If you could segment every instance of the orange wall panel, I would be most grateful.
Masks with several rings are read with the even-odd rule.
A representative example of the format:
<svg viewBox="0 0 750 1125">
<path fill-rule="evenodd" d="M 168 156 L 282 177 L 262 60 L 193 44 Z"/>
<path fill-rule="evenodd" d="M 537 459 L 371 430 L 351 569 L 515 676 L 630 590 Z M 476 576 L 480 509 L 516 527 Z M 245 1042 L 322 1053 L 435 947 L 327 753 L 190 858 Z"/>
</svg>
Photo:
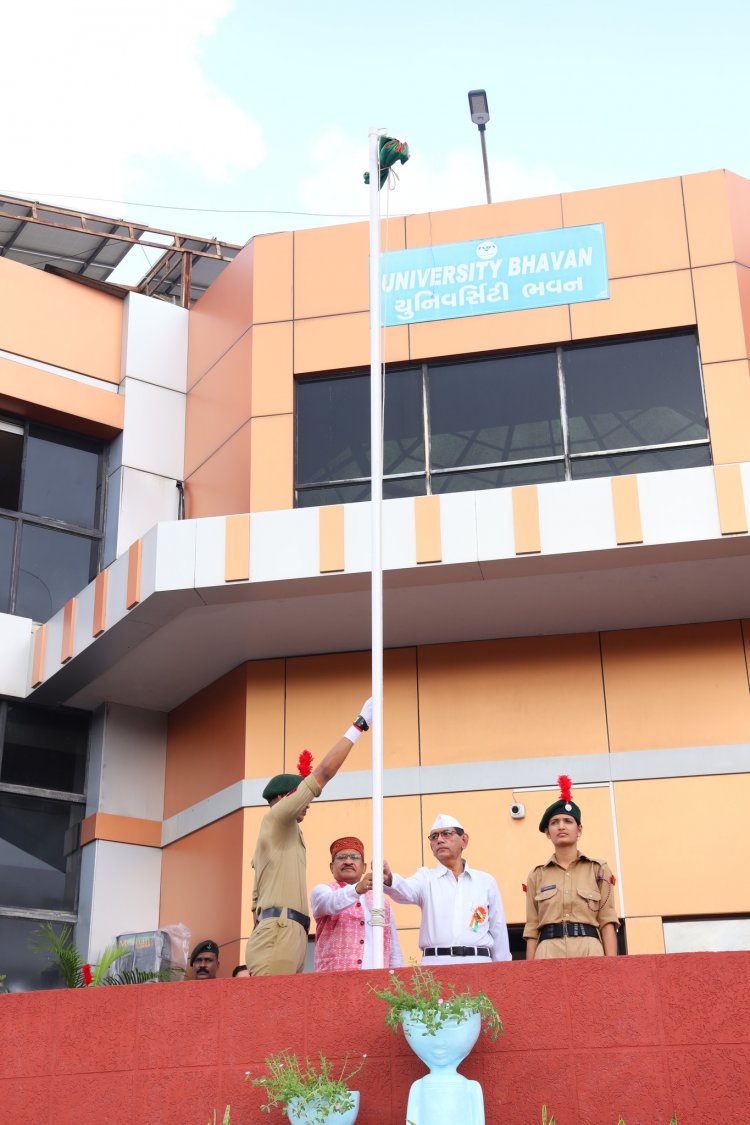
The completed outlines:
<svg viewBox="0 0 750 1125">
<path fill-rule="evenodd" d="M 0 349 L 114 383 L 119 383 L 122 345 L 123 302 L 121 298 L 4 258 L 0 262 Z"/>
<path fill-rule="evenodd" d="M 738 621 L 630 630 L 601 634 L 611 751 L 637 750 L 750 742 L 750 700 L 741 631 Z"/>
<path fill-rule="evenodd" d="M 750 461 L 750 364 L 746 359 L 732 362 L 703 364 L 703 372 L 707 411 L 714 463 L 721 464 Z"/>
<path fill-rule="evenodd" d="M 408 248 L 493 238 L 514 234 L 560 228 L 563 224 L 562 218 L 561 195 L 553 195 L 524 200 L 518 200 L 423 214 L 406 216 L 406 239 Z"/>
<path fill-rule="evenodd" d="M 123 396 L 39 369 L 4 358 L 0 358 L 0 407 L 21 416 L 105 438 L 112 438 L 123 429 L 125 400 Z"/>
<path fill-rule="evenodd" d="M 564 342 L 570 339 L 570 321 L 567 305 L 550 308 L 491 314 L 418 324 L 409 326 L 411 360 L 420 360 L 435 357 L 466 354 L 508 348 L 516 348 Z"/>
<path fill-rule="evenodd" d="M 696 269 L 692 271 L 701 356 L 704 363 L 727 361 L 746 358 L 748 353 L 743 324 L 743 312 L 740 300 L 738 268 L 732 263 Z"/>
<path fill-rule="evenodd" d="M 737 857 L 745 854 L 747 810 L 750 799 L 750 774 L 726 776 L 676 778 L 615 784 L 616 807 L 623 868 L 622 877 L 628 912 L 637 915 L 686 915 L 744 913 L 750 911 L 750 882 L 739 875 Z"/>
<path fill-rule="evenodd" d="M 293 359 L 293 327 L 291 322 L 255 326 L 252 333 L 251 413 L 253 417 L 264 415 L 292 413 L 294 406 Z"/>
<path fill-rule="evenodd" d="M 727 175 L 723 170 L 684 176 L 682 180 L 691 262 L 692 268 L 732 261 L 735 255 L 731 224 L 727 183 Z"/>
<path fill-rule="evenodd" d="M 250 778 L 269 778 L 278 772 L 284 772 L 285 692 L 285 660 L 268 660 L 248 663 L 246 667 L 246 719 L 244 776 Z"/>
<path fill-rule="evenodd" d="M 730 172 L 724 172 L 734 244 L 734 257 L 737 262 L 750 266 L 750 180 L 738 176 Z"/>
<path fill-rule="evenodd" d="M 250 511 L 250 469 L 251 465 L 250 434 L 249 421 L 185 480 L 186 517 L 192 519 L 209 516 L 241 513 Z"/>
<path fill-rule="evenodd" d="M 239 667 L 213 683 L 171 712 L 168 719 L 167 749 L 165 775 L 164 817 L 167 818 L 244 778 L 247 692 L 246 688 L 247 676 L 244 667 Z"/>
<path fill-rule="evenodd" d="M 610 279 L 635 275 L 687 269 L 689 265 L 687 237 L 680 178 L 671 178 L 595 190 L 564 194 L 562 198 L 564 225 L 568 227 L 602 222 L 605 226 L 608 264 Z"/>
<path fill-rule="evenodd" d="M 251 392 L 252 331 L 247 331 L 189 391 L 186 401 L 185 475 L 189 476 L 238 430 L 250 418 Z"/>
<path fill-rule="evenodd" d="M 419 685 L 421 765 L 448 764 L 464 760 L 475 761 L 607 752 L 607 741 L 598 640 L 593 633 L 539 638 L 535 637 L 420 647 L 419 654 Z"/>
<path fill-rule="evenodd" d="M 570 312 L 573 339 L 587 339 L 602 336 L 641 332 L 693 325 L 696 319 L 690 272 L 680 271 L 619 279 L 610 282 L 610 298 L 606 300 L 570 305 Z"/>
<path fill-rule="evenodd" d="M 745 345 L 745 355 L 750 356 L 750 267 L 743 265 L 737 265 L 736 270 L 737 280 Z"/>
<path fill-rule="evenodd" d="M 294 369 L 296 374 L 349 368 L 368 367 L 370 358 L 369 312 L 296 321 L 294 327 Z M 389 363 L 403 362 L 409 359 L 409 328 L 404 325 L 386 329 L 382 345 L 384 362 Z"/>
<path fill-rule="evenodd" d="M 294 236 L 291 231 L 256 236 L 253 240 L 253 324 L 291 320 L 293 315 L 293 256 Z"/>
<path fill-rule="evenodd" d="M 308 657 L 291 658 L 287 661 L 286 728 L 285 770 L 294 770 L 300 751 L 308 747 L 318 761 L 346 730 L 356 716 L 358 709 L 371 692 L 371 659 L 369 651 Z M 418 735 L 416 689 L 416 654 L 414 649 L 387 650 L 384 655 L 384 762 L 386 768 L 418 765 Z M 371 765 L 370 735 L 366 733 L 352 751 L 343 770 L 369 769 Z"/>
<path fill-rule="evenodd" d="M 221 357 L 252 323 L 253 313 L 254 242 L 250 241 L 223 271 L 196 303 L 189 313 L 188 342 L 188 370 L 187 385 L 190 389 Z"/>
<path fill-rule="evenodd" d="M 164 848 L 162 855 L 162 885 L 160 909 L 160 926 L 183 922 L 191 931 L 191 947 L 201 940 L 211 938 L 221 945 L 239 936 L 241 932 L 241 888 L 243 880 L 243 831 L 244 813 L 240 810 Z M 236 947 L 220 951 L 220 977 L 230 976 L 235 962 Z"/>
<path fill-rule="evenodd" d="M 299 319 L 360 311 L 369 309 L 369 229 L 366 223 L 357 223 L 294 232 L 294 316 Z M 403 250 L 405 243 L 404 220 L 400 218 L 381 222 L 381 250 Z"/>
<path fill-rule="evenodd" d="M 286 414 L 252 419 L 250 426 L 250 486 L 249 511 L 254 512 L 292 509 L 294 504 L 294 414 Z"/>
</svg>

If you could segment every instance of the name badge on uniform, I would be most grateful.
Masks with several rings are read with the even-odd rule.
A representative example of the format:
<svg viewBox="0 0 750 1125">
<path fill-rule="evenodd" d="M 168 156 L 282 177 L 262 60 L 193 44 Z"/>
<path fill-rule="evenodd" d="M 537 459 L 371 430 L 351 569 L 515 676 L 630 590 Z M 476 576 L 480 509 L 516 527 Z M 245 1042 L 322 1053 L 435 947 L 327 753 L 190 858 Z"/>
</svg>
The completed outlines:
<svg viewBox="0 0 750 1125">
<path fill-rule="evenodd" d="M 557 889 L 556 883 L 555 885 L 554 883 L 549 885 L 541 887 L 540 889 L 540 893 L 543 892 L 550 890 Z"/>
</svg>

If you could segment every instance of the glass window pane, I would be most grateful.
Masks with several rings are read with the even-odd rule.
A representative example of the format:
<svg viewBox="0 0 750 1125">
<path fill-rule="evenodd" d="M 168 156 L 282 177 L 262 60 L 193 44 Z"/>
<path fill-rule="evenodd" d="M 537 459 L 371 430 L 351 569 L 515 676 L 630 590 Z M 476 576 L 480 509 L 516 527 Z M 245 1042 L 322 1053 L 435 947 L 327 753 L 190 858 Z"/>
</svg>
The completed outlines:
<svg viewBox="0 0 750 1125">
<path fill-rule="evenodd" d="M 81 819 L 84 805 L 4 792 L 0 792 L 0 904 L 5 907 L 73 910 L 76 906 L 79 850 L 65 856 L 67 830 Z"/>
<path fill-rule="evenodd" d="M 96 575 L 98 552 L 98 541 L 64 532 L 25 523 L 21 529 L 21 549 L 15 613 L 44 623 L 73 596 L 85 587 Z"/>
<path fill-rule="evenodd" d="M 517 485 L 563 481 L 565 477 L 564 463 L 561 461 L 539 464 L 435 474 L 432 477 L 432 493 L 437 494 L 507 487 Z"/>
<path fill-rule="evenodd" d="M 0 427 L 0 507 L 14 511 L 19 509 L 20 486 L 23 445 L 23 431 L 10 424 L 2 423 Z"/>
<path fill-rule="evenodd" d="M 621 475 L 706 466 L 711 464 L 710 454 L 708 446 L 694 446 L 668 450 L 639 452 L 600 457 L 571 460 L 572 479 Z"/>
<path fill-rule="evenodd" d="M 46 711 L 20 704 L 8 704 L 5 736 L 0 763 L 0 780 L 7 783 L 74 793 L 84 793 L 88 733 L 88 718 L 82 715 Z"/>
<path fill-rule="evenodd" d="M 624 448 L 705 438 L 707 434 L 696 337 L 692 334 L 655 338 L 586 347 L 565 349 L 563 354 L 571 452 Z"/>
<path fill-rule="evenodd" d="M 357 484 L 341 485 L 304 489 L 300 489 L 297 494 L 297 506 L 301 508 L 338 504 L 362 502 L 370 499 L 370 484 L 368 480 Z"/>
<path fill-rule="evenodd" d="M 432 468 L 446 468 L 559 455 L 562 451 L 557 360 L 554 351 L 535 354 L 432 367 L 428 373 Z"/>
<path fill-rule="evenodd" d="M 0 916 L 0 949 L 2 953 L 2 971 L 6 976 L 5 984 L 11 992 L 23 992 L 62 987 L 63 983 L 58 971 L 49 963 L 44 955 L 31 950 L 29 946 L 33 934 L 39 927 L 41 923 L 36 920 Z"/>
<path fill-rule="evenodd" d="M 83 527 L 99 528 L 99 494 L 100 452 L 84 441 L 72 441 L 68 444 L 59 439 L 55 440 L 41 432 L 31 430 L 27 443 L 23 489 L 22 508 L 24 512 L 57 519 Z"/>
<path fill-rule="evenodd" d="M 368 477 L 370 472 L 370 391 L 369 374 L 341 378 L 301 380 L 297 385 L 297 484 L 303 484 Z M 424 469 L 423 423 L 421 392 L 421 373 L 418 368 L 387 373 L 384 404 L 384 472 L 389 473 L 417 471 Z"/>
<path fill-rule="evenodd" d="M 13 553 L 15 536 L 16 522 L 5 518 L 0 518 L 0 612 L 8 612 L 12 569 Z"/>
</svg>

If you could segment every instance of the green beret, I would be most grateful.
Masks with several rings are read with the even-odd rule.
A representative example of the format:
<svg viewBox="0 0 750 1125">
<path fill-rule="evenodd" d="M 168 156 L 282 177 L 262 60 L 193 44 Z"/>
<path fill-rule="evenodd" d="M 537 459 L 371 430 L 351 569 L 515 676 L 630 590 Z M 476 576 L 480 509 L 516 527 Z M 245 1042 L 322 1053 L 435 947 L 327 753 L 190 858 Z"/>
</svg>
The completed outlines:
<svg viewBox="0 0 750 1125">
<path fill-rule="evenodd" d="M 581 810 L 574 802 L 560 798 L 546 809 L 539 824 L 539 831 L 543 833 L 545 832 L 552 817 L 558 814 L 564 813 L 572 816 L 580 827 L 581 821 Z"/>
<path fill-rule="evenodd" d="M 303 779 L 299 774 L 279 774 L 270 779 L 262 793 L 263 800 L 269 801 L 278 796 L 286 795 L 298 788 Z"/>
<path fill-rule="evenodd" d="M 219 948 L 216 942 L 210 939 L 201 941 L 197 944 L 190 955 L 189 962 L 192 967 L 196 958 L 203 953 L 211 953 L 219 957 Z"/>
</svg>

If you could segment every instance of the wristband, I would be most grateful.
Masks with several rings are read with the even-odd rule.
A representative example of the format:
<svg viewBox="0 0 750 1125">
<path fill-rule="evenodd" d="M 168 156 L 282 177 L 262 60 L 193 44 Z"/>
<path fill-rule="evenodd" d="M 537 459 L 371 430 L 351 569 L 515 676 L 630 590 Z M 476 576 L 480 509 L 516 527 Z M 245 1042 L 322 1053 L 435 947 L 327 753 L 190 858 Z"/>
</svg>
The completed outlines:
<svg viewBox="0 0 750 1125">
<path fill-rule="evenodd" d="M 357 742 L 363 732 L 357 726 L 353 725 L 345 732 L 344 737 L 353 743 Z"/>
<path fill-rule="evenodd" d="M 365 718 L 360 714 L 354 721 L 353 725 L 358 728 L 361 732 L 365 732 L 369 729 L 369 725 Z"/>
</svg>

